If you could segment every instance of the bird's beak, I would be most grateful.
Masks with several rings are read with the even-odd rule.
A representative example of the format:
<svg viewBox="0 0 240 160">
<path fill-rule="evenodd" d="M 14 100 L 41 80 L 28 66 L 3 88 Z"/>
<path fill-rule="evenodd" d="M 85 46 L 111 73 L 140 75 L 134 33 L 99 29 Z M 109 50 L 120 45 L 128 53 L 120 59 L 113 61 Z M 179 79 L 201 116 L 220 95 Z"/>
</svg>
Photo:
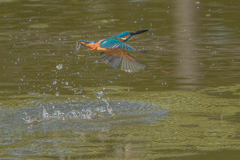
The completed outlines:
<svg viewBox="0 0 240 160">
<path fill-rule="evenodd" d="M 141 31 L 132 32 L 131 35 L 134 35 L 139 34 L 150 30 L 139 30 Z"/>
<path fill-rule="evenodd" d="M 86 46 L 85 43 L 80 40 L 79 39 L 80 43 L 81 46 Z"/>
</svg>

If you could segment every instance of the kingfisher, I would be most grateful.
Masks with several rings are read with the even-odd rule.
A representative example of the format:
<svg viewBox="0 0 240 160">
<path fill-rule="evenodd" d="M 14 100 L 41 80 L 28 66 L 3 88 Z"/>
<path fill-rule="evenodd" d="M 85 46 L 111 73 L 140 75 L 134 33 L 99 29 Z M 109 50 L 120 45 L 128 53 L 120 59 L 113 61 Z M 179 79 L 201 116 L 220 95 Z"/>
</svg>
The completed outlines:
<svg viewBox="0 0 240 160">
<path fill-rule="evenodd" d="M 93 41 L 79 40 L 81 45 L 85 46 L 90 47 L 90 50 L 97 50 L 104 51 L 100 53 L 100 57 L 104 63 L 116 68 L 118 67 L 121 61 L 122 61 L 121 71 L 122 70 L 126 72 L 138 72 L 145 69 L 146 67 L 147 66 L 138 62 L 131 56 L 127 53 L 122 50 L 124 50 L 139 51 L 137 52 L 143 53 L 147 53 L 147 51 L 145 50 L 138 50 L 132 47 L 125 43 L 125 42 L 129 40 L 135 35 L 145 32 L 149 31 L 147 30 L 141 30 L 133 32 L 131 31 L 127 31 L 123 32 L 117 36 L 115 36 L 97 41 Z"/>
</svg>

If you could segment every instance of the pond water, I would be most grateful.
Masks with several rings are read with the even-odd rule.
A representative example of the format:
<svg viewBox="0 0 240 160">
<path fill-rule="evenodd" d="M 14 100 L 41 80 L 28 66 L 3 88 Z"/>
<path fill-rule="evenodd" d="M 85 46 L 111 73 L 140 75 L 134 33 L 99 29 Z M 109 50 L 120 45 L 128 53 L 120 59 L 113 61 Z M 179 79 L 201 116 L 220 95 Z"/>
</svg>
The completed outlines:
<svg viewBox="0 0 240 160">
<path fill-rule="evenodd" d="M 27 0 L 20 1 L 14 0 L 0 0 L 0 44 L 1 48 L 0 63 L 0 158 L 7 159 L 13 159 L 17 158 L 32 159 L 148 159 L 237 159 L 240 155 L 240 126 L 239 122 L 240 104 L 240 88 L 239 77 L 240 57 L 239 53 L 240 45 L 239 30 L 240 2 L 236 0 L 228 1 L 195 1 L 189 0 L 169 1 L 124 0 L 120 1 L 100 0 L 90 1 L 62 0 L 49 1 Z M 133 73 L 129 73 L 122 71 L 120 66 L 116 69 L 102 62 L 99 55 L 100 51 L 92 51 L 85 47 L 78 48 L 78 40 L 91 40 L 95 41 L 117 35 L 125 31 L 136 31 L 146 29 L 150 31 L 135 36 L 126 43 L 139 50 L 149 50 L 144 54 L 132 51 L 125 51 L 137 61 L 148 66 L 144 71 Z"/>
</svg>

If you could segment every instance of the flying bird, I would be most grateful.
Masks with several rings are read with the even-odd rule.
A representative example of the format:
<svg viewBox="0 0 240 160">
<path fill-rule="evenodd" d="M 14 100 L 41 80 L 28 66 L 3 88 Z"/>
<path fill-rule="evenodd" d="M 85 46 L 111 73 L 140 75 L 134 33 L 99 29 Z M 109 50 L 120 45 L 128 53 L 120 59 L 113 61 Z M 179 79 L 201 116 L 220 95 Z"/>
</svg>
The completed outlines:
<svg viewBox="0 0 240 160">
<path fill-rule="evenodd" d="M 147 66 L 138 62 L 131 56 L 127 53 L 122 50 L 124 50 L 139 51 L 137 52 L 143 53 L 147 53 L 147 51 L 143 50 L 138 50 L 132 47 L 125 43 L 125 42 L 129 40 L 135 35 L 148 31 L 149 30 L 139 30 L 141 31 L 130 32 L 132 31 L 127 31 L 123 32 L 117 36 L 115 36 L 97 41 L 91 41 L 79 40 L 81 44 L 81 45 L 85 46 L 90 47 L 90 50 L 97 50 L 104 51 L 100 53 L 100 57 L 104 63 L 116 68 L 118 67 L 121 61 L 122 61 L 121 71 L 122 70 L 128 72 L 138 72 L 145 69 L 146 67 Z"/>
</svg>

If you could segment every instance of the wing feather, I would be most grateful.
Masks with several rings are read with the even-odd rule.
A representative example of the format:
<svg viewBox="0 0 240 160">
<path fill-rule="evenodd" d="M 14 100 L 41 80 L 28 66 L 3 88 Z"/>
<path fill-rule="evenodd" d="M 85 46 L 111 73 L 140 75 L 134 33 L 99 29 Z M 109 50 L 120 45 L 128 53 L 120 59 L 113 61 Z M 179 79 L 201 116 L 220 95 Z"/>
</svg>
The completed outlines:
<svg viewBox="0 0 240 160">
<path fill-rule="evenodd" d="M 100 57 L 104 63 L 109 65 L 115 68 L 117 68 L 121 62 L 122 61 L 121 71 L 122 70 L 126 72 L 138 72 L 145 69 L 146 67 L 147 66 L 138 62 L 134 59 L 128 54 L 119 49 L 116 50 L 105 52 L 100 53 Z"/>
<path fill-rule="evenodd" d="M 99 46 L 103 48 L 114 49 L 123 48 L 121 49 L 130 50 L 137 51 L 136 49 L 130 46 L 123 42 L 116 39 L 110 38 L 112 39 L 106 39 L 101 42 Z"/>
<path fill-rule="evenodd" d="M 109 65 L 115 68 L 117 68 L 119 65 L 122 59 L 122 57 L 120 56 L 112 55 L 108 55 L 104 52 L 102 52 L 101 54 L 100 52 L 100 57 L 104 63 Z"/>
</svg>

